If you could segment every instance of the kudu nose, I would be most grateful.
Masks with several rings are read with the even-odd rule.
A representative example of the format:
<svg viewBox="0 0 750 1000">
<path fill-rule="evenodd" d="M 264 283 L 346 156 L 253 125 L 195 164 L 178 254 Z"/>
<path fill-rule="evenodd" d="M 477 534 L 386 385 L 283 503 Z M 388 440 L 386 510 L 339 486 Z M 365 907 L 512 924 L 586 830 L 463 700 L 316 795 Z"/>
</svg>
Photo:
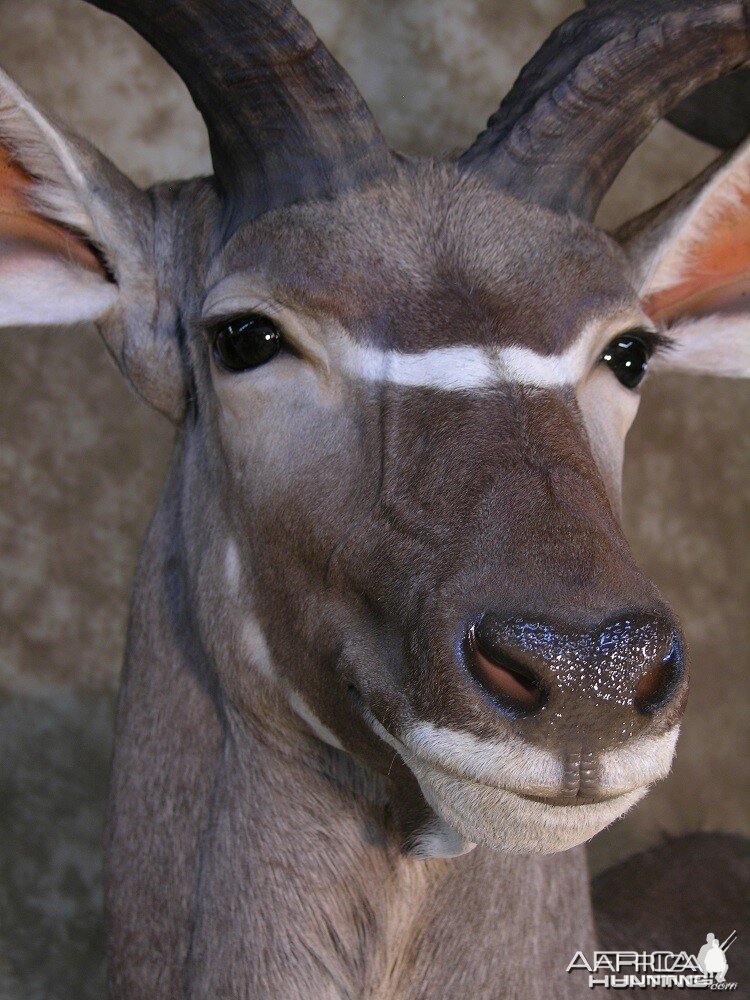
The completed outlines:
<svg viewBox="0 0 750 1000">
<path fill-rule="evenodd" d="M 643 715 L 652 715 L 669 704 L 680 687 L 684 671 L 681 640 L 672 623 L 660 616 L 641 614 L 621 617 L 591 631 L 568 630 L 563 626 L 515 617 L 508 619 L 488 611 L 470 628 L 467 639 L 469 668 L 476 680 L 496 699 L 515 714 L 530 715 L 538 711 L 553 697 L 567 691 L 584 697 L 613 702 Z"/>
</svg>

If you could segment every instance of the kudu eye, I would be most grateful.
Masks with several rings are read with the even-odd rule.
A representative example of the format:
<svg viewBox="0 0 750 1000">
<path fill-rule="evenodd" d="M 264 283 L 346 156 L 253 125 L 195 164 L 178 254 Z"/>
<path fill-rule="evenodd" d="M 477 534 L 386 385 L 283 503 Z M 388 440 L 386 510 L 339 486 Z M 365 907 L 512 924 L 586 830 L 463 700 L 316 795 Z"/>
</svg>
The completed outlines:
<svg viewBox="0 0 750 1000">
<path fill-rule="evenodd" d="M 606 347 L 601 356 L 600 360 L 610 368 L 620 383 L 628 389 L 635 389 L 642 381 L 648 369 L 648 365 L 652 352 L 652 347 L 647 341 L 636 335 L 626 334 L 616 338 Z"/>
<path fill-rule="evenodd" d="M 282 348 L 282 339 L 278 328 L 270 319 L 261 315 L 249 315 L 240 318 L 220 323 L 213 329 L 212 340 L 214 357 L 221 366 L 229 371 L 238 372 L 256 368 L 270 361 Z"/>
</svg>

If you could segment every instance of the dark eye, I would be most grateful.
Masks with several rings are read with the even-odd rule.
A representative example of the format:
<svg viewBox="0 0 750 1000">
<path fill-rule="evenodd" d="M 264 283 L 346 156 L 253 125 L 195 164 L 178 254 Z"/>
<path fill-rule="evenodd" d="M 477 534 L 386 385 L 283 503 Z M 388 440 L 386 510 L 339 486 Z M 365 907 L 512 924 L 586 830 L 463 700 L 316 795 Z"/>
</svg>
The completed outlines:
<svg viewBox="0 0 750 1000">
<path fill-rule="evenodd" d="M 251 315 L 234 320 L 222 322 L 213 329 L 213 348 L 214 356 L 219 364 L 226 369 L 237 372 L 255 368 L 271 360 L 281 350 L 282 340 L 278 327 L 268 318 L 260 315 Z"/>
<path fill-rule="evenodd" d="M 647 371 L 652 349 L 648 343 L 637 336 L 627 334 L 614 339 L 603 352 L 600 360 L 609 367 L 623 386 L 630 389 L 635 389 L 642 381 Z"/>
</svg>

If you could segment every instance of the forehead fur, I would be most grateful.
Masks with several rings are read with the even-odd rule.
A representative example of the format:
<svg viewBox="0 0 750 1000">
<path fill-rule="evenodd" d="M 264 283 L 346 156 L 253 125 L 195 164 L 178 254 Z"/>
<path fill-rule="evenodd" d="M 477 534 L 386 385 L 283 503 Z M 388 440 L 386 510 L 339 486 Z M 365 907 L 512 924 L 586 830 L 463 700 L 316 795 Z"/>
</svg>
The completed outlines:
<svg viewBox="0 0 750 1000">
<path fill-rule="evenodd" d="M 457 343 L 522 343 L 542 353 L 557 352 L 573 339 L 586 321 L 634 302 L 626 260 L 614 242 L 601 231 L 569 215 L 559 215 L 501 193 L 478 176 L 462 172 L 452 165 L 422 161 L 403 163 L 396 180 L 372 185 L 334 201 L 293 206 L 264 216 L 236 233 L 214 271 L 214 279 L 231 274 L 247 274 L 249 282 L 262 282 L 278 300 L 313 312 L 333 315 L 354 333 L 378 345 L 413 351 Z"/>
</svg>

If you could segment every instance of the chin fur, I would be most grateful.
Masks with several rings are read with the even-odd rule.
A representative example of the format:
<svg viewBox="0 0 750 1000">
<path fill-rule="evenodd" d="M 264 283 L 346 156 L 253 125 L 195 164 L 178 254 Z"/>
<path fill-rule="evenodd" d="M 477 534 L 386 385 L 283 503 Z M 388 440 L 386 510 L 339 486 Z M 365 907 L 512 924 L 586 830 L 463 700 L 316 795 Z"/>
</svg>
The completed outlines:
<svg viewBox="0 0 750 1000">
<path fill-rule="evenodd" d="M 428 803 L 458 837 L 468 842 L 479 843 L 496 850 L 521 854 L 551 854 L 567 850 L 585 842 L 621 816 L 644 796 L 647 791 L 645 787 L 604 802 L 570 806 L 546 804 L 524 798 L 514 793 L 463 780 L 411 761 L 412 768 Z"/>
</svg>

